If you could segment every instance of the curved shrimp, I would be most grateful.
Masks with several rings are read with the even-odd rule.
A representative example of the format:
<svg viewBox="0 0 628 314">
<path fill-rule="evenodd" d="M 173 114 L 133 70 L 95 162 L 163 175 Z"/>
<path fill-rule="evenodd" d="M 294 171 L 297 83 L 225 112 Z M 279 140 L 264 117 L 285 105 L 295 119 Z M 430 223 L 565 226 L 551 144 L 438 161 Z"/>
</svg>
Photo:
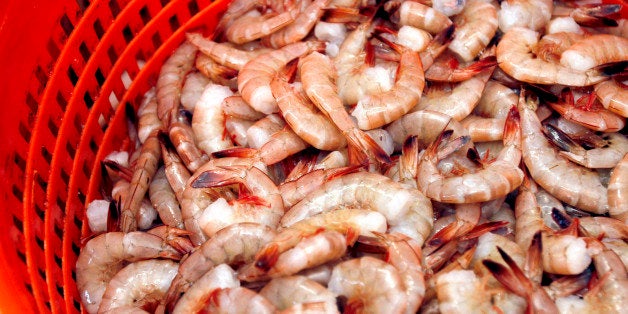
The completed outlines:
<svg viewBox="0 0 628 314">
<path fill-rule="evenodd" d="M 628 91 L 623 83 L 619 82 L 616 80 L 609 80 L 596 84 L 594 88 L 595 93 L 599 100 L 606 109 L 625 118 L 628 118 Z"/>
<path fill-rule="evenodd" d="M 575 70 L 585 71 L 604 64 L 615 62 L 628 61 L 628 38 L 606 34 L 596 34 L 585 37 L 575 43 L 561 54 L 560 63 L 565 66 Z"/>
<path fill-rule="evenodd" d="M 156 93 L 154 87 L 145 94 L 141 104 L 137 111 L 138 121 L 138 138 L 140 141 L 140 143 L 144 143 L 153 131 L 164 129 L 164 125 L 157 115 L 157 106 Z"/>
<path fill-rule="evenodd" d="M 267 49 L 258 49 L 250 51 L 239 49 L 227 43 L 219 43 L 204 37 L 200 34 L 196 33 L 186 33 L 187 40 L 194 45 L 204 54 L 208 56 L 218 63 L 229 68 L 239 71 L 248 62 L 261 54 L 270 51 Z"/>
<path fill-rule="evenodd" d="M 234 117 L 250 121 L 257 121 L 266 117 L 264 114 L 256 111 L 239 95 L 233 95 L 225 98 L 221 105 L 223 112 L 225 115 Z"/>
<path fill-rule="evenodd" d="M 389 226 L 389 231 L 395 231 L 403 234 L 411 238 L 421 245 L 430 233 L 432 226 L 432 207 L 429 199 L 415 189 L 406 187 L 380 174 L 365 172 L 358 172 L 345 175 L 326 182 L 317 190 L 311 193 L 285 213 L 281 220 L 281 226 L 289 226 L 303 219 L 339 206 L 357 206 L 361 208 L 367 208 L 382 213 L 387 219 Z"/>
<path fill-rule="evenodd" d="M 628 224 L 628 200 L 626 196 L 628 193 L 628 184 L 626 181 L 628 177 L 628 154 L 626 154 L 612 171 L 608 186 L 608 194 L 609 212 L 610 216 L 623 222 Z"/>
<path fill-rule="evenodd" d="M 588 168 L 611 168 L 615 167 L 626 153 L 628 153 L 628 138 L 620 133 L 608 133 L 601 136 L 606 143 L 604 146 L 587 150 L 584 149 L 580 146 L 570 146 L 568 151 L 560 151 L 561 155 L 578 164 Z"/>
<path fill-rule="evenodd" d="M 430 198 L 440 202 L 465 203 L 471 203 L 487 201 L 504 196 L 520 185 L 523 179 L 523 172 L 518 168 L 521 157 L 519 121 L 519 115 L 513 107 L 506 121 L 504 135 L 504 147 L 494 162 L 475 172 L 447 178 L 441 173 L 437 166 L 438 159 L 437 150 L 442 139 L 441 137 L 427 148 L 420 161 L 418 167 L 417 185 L 422 192 Z"/>
<path fill-rule="evenodd" d="M 156 173 L 161 156 L 161 150 L 158 138 L 156 133 L 152 133 L 142 145 L 139 157 L 136 163 L 137 167 L 134 171 L 130 184 L 127 198 L 122 202 L 121 215 L 121 230 L 125 232 L 138 230 L 139 210 L 149 188 L 150 182 Z"/>
<path fill-rule="evenodd" d="M 449 83 L 461 82 L 470 79 L 485 69 L 497 65 L 495 56 L 488 56 L 480 59 L 470 64 L 463 67 L 459 67 L 459 62 L 457 57 L 451 53 L 446 52 L 438 56 L 438 57 L 430 67 L 425 70 L 425 77 L 428 81 L 441 82 L 451 82 Z"/>
<path fill-rule="evenodd" d="M 237 287 L 233 288 L 227 288 L 214 290 L 205 305 L 200 312 L 223 314 L 235 313 L 254 314 L 269 314 L 276 313 L 276 309 L 272 303 L 264 297 L 252 290 L 242 287 Z"/>
<path fill-rule="evenodd" d="M 317 52 L 313 52 L 300 60 L 299 67 L 302 82 L 306 93 L 315 105 L 335 124 L 345 137 L 349 145 L 350 157 L 354 163 L 363 163 L 369 158 L 385 163 L 390 161 L 389 156 L 369 137 L 362 131 L 357 126 L 346 111 L 342 102 L 337 92 L 337 88 L 335 83 L 336 75 L 332 61 L 326 56 Z"/>
<path fill-rule="evenodd" d="M 197 72 L 191 72 L 186 76 L 184 84 L 181 91 L 181 97 L 180 99 L 182 107 L 186 110 L 193 113 L 196 103 L 200 97 L 203 91 L 207 84 L 211 82 L 210 78 L 205 73 Z M 195 64 L 198 70 L 198 56 Z"/>
<path fill-rule="evenodd" d="M 97 236 L 88 241 L 79 254 L 76 264 L 76 277 L 77 287 L 83 304 L 88 313 L 96 313 L 100 304 L 108 282 L 123 266 L 125 261 L 129 262 L 157 258 L 179 259 L 182 255 L 163 241 L 160 237 L 142 232 L 131 232 L 127 233 L 117 232 L 109 232 Z"/>
<path fill-rule="evenodd" d="M 224 198 L 220 198 L 207 207 L 199 217 L 198 224 L 207 236 L 211 237 L 219 230 L 231 224 L 241 222 L 257 222 L 265 224 L 273 228 L 277 227 L 284 212 L 283 201 L 276 185 L 267 175 L 256 167 L 236 166 L 218 166 L 214 168 L 205 169 L 189 184 L 193 188 L 222 187 L 236 184 L 240 185 L 240 194 L 238 199 L 228 204 Z"/>
<path fill-rule="evenodd" d="M 269 300 L 278 310 L 282 310 L 290 308 L 298 304 L 305 304 L 315 302 L 322 303 L 322 310 L 326 313 L 339 313 L 336 304 L 336 296 L 328 290 L 322 285 L 304 276 L 295 275 L 277 278 L 273 279 L 260 290 L 259 294 Z"/>
<path fill-rule="evenodd" d="M 486 84 L 481 97 L 474 109 L 473 113 L 482 117 L 501 118 L 505 119 L 507 116 L 510 109 L 518 103 L 518 95 L 509 87 L 493 80 L 489 80 Z"/>
<path fill-rule="evenodd" d="M 261 40 L 264 44 L 274 48 L 279 48 L 301 40 L 307 36 L 323 14 L 326 7 L 330 4 L 332 0 L 313 0 L 306 8 L 299 12 L 293 22 L 264 38 Z"/>
<path fill-rule="evenodd" d="M 283 199 L 285 208 L 290 208 L 304 198 L 311 192 L 317 189 L 326 182 L 336 177 L 352 172 L 357 171 L 357 167 L 336 167 L 338 168 L 316 169 L 301 176 L 296 179 L 290 181 L 284 182 L 279 185 L 279 189 Z"/>
<path fill-rule="evenodd" d="M 449 271 L 439 275 L 436 278 L 435 288 L 438 300 L 437 305 L 437 310 L 443 313 L 470 313 L 476 311 L 479 313 L 490 313 L 492 309 L 491 299 L 491 295 L 485 292 L 485 283 L 471 270 L 458 269 Z"/>
<path fill-rule="evenodd" d="M 240 286 L 240 283 L 234 270 L 226 264 L 218 264 L 205 273 L 192 284 L 178 301 L 174 307 L 170 306 L 169 310 L 174 314 L 197 313 L 204 307 L 206 302 L 212 297 L 212 293 L 219 289 L 232 288 L 236 288 Z"/>
<path fill-rule="evenodd" d="M 270 84 L 273 95 L 286 122 L 297 135 L 314 147 L 321 150 L 334 150 L 346 146 L 346 141 L 343 135 L 331 121 L 316 109 L 307 96 L 303 94 L 293 86 L 276 76 L 273 79 Z"/>
<path fill-rule="evenodd" d="M 177 272 L 179 264 L 169 260 L 146 260 L 132 263 L 126 266 L 113 276 L 108 284 L 103 296 L 102 301 L 98 310 L 101 313 L 108 312 L 120 307 L 131 306 L 138 308 L 149 308 L 158 304 L 160 300 L 165 294 L 172 280 Z"/>
<path fill-rule="evenodd" d="M 149 197 L 153 206 L 157 211 L 162 222 L 169 226 L 184 229 L 184 226 L 181 214 L 181 209 L 175 194 L 170 185 L 167 179 L 164 167 L 160 167 L 150 184 L 149 189 Z"/>
<path fill-rule="evenodd" d="M 550 62 L 555 63 L 559 63 L 560 61 L 561 54 L 576 42 L 584 38 L 584 35 L 579 33 L 565 32 L 561 32 L 557 33 L 547 34 L 542 36 L 538 43 L 536 50 L 537 55 L 544 60 Z"/>
<path fill-rule="evenodd" d="M 543 270 L 548 273 L 567 275 L 573 275 L 582 273 L 588 267 L 591 262 L 591 257 L 590 250 L 587 249 L 587 244 L 584 239 L 570 234 L 543 233 L 542 241 L 543 245 L 542 256 L 542 260 Z"/>
<path fill-rule="evenodd" d="M 533 179 L 543 188 L 560 200 L 578 208 L 600 214 L 608 212 L 607 189 L 603 186 L 597 173 L 586 168 L 572 163 L 559 155 L 555 148 L 548 141 L 542 131 L 542 126 L 535 112 L 536 104 L 528 99 L 522 91 L 518 107 L 521 118 L 523 160 Z"/>
<path fill-rule="evenodd" d="M 481 50 L 487 46 L 497 31 L 498 25 L 498 14 L 495 2 L 488 0 L 468 0 L 461 13 L 454 18 L 454 23 L 456 27 L 453 40 L 449 44 L 448 49 L 455 53 L 465 61 L 469 62 L 475 58 Z"/>
<path fill-rule="evenodd" d="M 503 35 L 497 46 L 496 55 L 499 66 L 503 71 L 517 80 L 529 83 L 544 84 L 558 84 L 572 86 L 586 86 L 598 83 L 608 78 L 594 70 L 581 71 L 572 69 L 562 65 L 545 61 L 539 58 L 536 58 L 531 49 L 538 43 L 539 34 L 532 30 L 520 27 L 514 27 Z"/>
<path fill-rule="evenodd" d="M 263 54 L 249 61 L 240 71 L 238 78 L 238 89 L 244 100 L 252 106 L 257 111 L 267 114 L 277 112 L 279 109 L 271 90 L 270 83 L 275 74 L 289 62 L 294 59 L 305 55 L 311 52 L 324 49 L 324 44 L 316 41 L 306 41 L 293 43 L 276 50 Z"/>
<path fill-rule="evenodd" d="M 517 195 L 515 202 L 515 241 L 523 250 L 527 250 L 532 242 L 533 237 L 536 233 L 545 229 L 545 225 L 542 217 L 542 213 L 535 195 L 538 191 L 536 184 L 530 177 L 526 175 Z"/>
<path fill-rule="evenodd" d="M 228 87 L 211 83 L 207 85 L 195 107 L 195 112 L 192 118 L 192 126 L 198 147 L 208 154 L 233 146 L 233 144 L 229 138 L 225 136 L 224 120 L 224 116 L 222 111 L 221 104 L 225 98 L 233 95 L 233 93 Z"/>
<path fill-rule="evenodd" d="M 255 223 L 235 223 L 220 230 L 212 237 L 201 245 L 181 263 L 177 274 L 173 280 L 165 299 L 165 303 L 170 307 L 177 302 L 181 294 L 187 291 L 191 285 L 195 283 L 199 278 L 216 266 L 222 264 L 236 265 L 240 263 L 247 263 L 253 261 L 256 253 L 266 244 L 275 238 L 276 234 L 274 230 L 266 225 Z"/>
<path fill-rule="evenodd" d="M 190 124 L 189 120 L 183 112 L 181 112 L 175 117 L 173 117 L 169 127 L 169 136 L 173 145 L 183 162 L 190 171 L 193 172 L 208 161 L 209 157 L 198 148 L 195 142 L 195 134 Z"/>
<path fill-rule="evenodd" d="M 582 233 L 589 237 L 613 239 L 628 239 L 628 225 L 617 219 L 607 217 L 600 216 L 596 217 L 583 217 L 579 218 L 579 229 L 585 231 Z"/>
<path fill-rule="evenodd" d="M 260 15 L 258 11 L 252 10 L 234 20 L 225 30 L 225 36 L 228 41 L 237 44 L 242 44 L 256 40 L 269 35 L 294 22 L 296 10 L 287 11 L 274 15 Z"/>
<path fill-rule="evenodd" d="M 452 24 L 452 21 L 444 14 L 430 7 L 415 1 L 402 1 L 396 12 L 393 16 L 393 20 L 397 17 L 399 25 L 408 25 L 425 30 L 432 34 L 437 34 Z"/>
<path fill-rule="evenodd" d="M 547 102 L 551 108 L 557 111 L 563 117 L 568 120 L 584 126 L 595 131 L 610 132 L 616 132 L 622 129 L 626 124 L 626 119 L 613 113 L 608 110 L 603 108 L 599 103 L 595 101 L 594 96 L 590 94 L 589 98 L 591 103 L 584 106 L 586 107 L 580 107 L 569 101 Z"/>
<path fill-rule="evenodd" d="M 218 63 L 213 59 L 209 56 L 203 53 L 199 53 L 197 57 L 195 62 L 195 66 L 198 71 L 211 82 L 227 86 L 233 90 L 237 90 L 237 70 L 228 67 Z M 196 100 L 193 105 L 195 107 Z"/>
<path fill-rule="evenodd" d="M 157 109 L 157 114 L 159 118 L 165 126 L 169 125 L 171 117 L 176 114 L 179 108 L 181 92 L 186 75 L 193 69 L 197 48 L 189 42 L 183 42 L 165 62 L 160 71 L 156 86 L 156 94 L 158 106 Z"/>
<path fill-rule="evenodd" d="M 505 33 L 517 27 L 527 28 L 533 31 L 540 31 L 551 19 L 553 8 L 554 8 L 553 1 L 545 0 L 510 0 L 501 3 L 501 7 L 498 14 L 499 29 Z"/>
</svg>

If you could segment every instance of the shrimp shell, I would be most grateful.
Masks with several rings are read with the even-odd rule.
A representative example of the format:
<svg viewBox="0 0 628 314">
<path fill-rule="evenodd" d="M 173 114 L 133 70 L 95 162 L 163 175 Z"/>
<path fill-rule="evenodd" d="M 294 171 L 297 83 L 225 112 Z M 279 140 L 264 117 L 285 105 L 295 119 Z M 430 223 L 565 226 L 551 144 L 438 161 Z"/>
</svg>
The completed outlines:
<svg viewBox="0 0 628 314">
<path fill-rule="evenodd" d="M 174 51 L 172 55 L 164 64 L 161 69 L 156 85 L 156 94 L 158 106 L 157 113 L 160 120 L 167 126 L 170 122 L 171 117 L 177 112 L 180 103 L 181 91 L 185 77 L 194 67 L 194 63 L 197 50 L 197 47 L 188 42 L 184 42 Z"/>
<path fill-rule="evenodd" d="M 578 41 L 561 54 L 560 63 L 565 66 L 575 70 L 584 71 L 588 70 L 597 66 L 609 63 L 616 62 L 628 61 L 628 38 L 621 37 L 607 34 L 598 34 L 588 36 L 583 39 Z"/>
<path fill-rule="evenodd" d="M 628 182 L 626 182 L 628 178 L 628 154 L 625 154 L 620 162 L 615 167 L 612 171 L 610 180 L 608 186 L 608 193 L 609 213 L 611 217 L 618 219 L 628 225 Z"/>
</svg>

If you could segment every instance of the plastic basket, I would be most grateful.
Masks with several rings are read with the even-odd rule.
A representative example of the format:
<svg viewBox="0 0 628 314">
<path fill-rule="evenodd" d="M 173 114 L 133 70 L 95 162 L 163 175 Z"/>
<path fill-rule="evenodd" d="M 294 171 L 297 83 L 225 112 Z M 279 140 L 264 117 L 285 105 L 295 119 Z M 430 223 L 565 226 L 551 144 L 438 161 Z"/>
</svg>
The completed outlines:
<svg viewBox="0 0 628 314">
<path fill-rule="evenodd" d="M 154 85 L 162 63 L 183 40 L 185 31 L 211 27 L 219 13 L 226 9 L 228 1 L 192 0 L 173 1 L 161 0 L 70 0 L 64 1 L 6 0 L 0 2 L 0 93 L 3 97 L 0 131 L 4 142 L 0 146 L 1 179 L 0 240 L 0 313 L 80 312 L 81 306 L 75 283 L 74 267 L 79 251 L 81 237 L 87 234 L 84 213 L 86 202 L 99 197 L 100 167 L 99 162 L 107 153 L 124 147 L 126 130 L 124 104 L 128 103 L 137 108 L 139 100 L 148 87 Z"/>
</svg>

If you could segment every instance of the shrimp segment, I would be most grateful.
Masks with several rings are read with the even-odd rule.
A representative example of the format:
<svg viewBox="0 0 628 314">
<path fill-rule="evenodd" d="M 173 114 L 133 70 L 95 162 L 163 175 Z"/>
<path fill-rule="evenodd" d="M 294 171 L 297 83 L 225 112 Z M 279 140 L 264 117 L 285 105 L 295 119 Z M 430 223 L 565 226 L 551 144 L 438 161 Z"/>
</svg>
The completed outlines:
<svg viewBox="0 0 628 314">
<path fill-rule="evenodd" d="M 271 34 L 276 31 L 288 25 L 294 21 L 294 13 L 289 11 L 272 16 L 261 16 L 258 14 L 249 14 L 239 17 L 228 26 L 225 32 L 226 38 L 231 42 L 237 44 L 244 44 Z M 255 11 L 249 11 L 252 12 L 258 13 Z"/>
<path fill-rule="evenodd" d="M 623 222 L 628 224 L 628 153 L 623 156 L 621 161 L 616 165 L 612 172 L 608 187 L 608 194 L 609 212 L 610 216 Z"/>
<path fill-rule="evenodd" d="M 306 37 L 319 20 L 324 13 L 323 9 L 331 3 L 331 0 L 314 0 L 304 9 L 297 15 L 294 21 L 285 27 L 277 31 L 262 39 L 262 42 L 274 48 L 279 48 L 298 41 Z"/>
<path fill-rule="evenodd" d="M 568 49 L 562 53 L 560 60 L 561 64 L 576 70 L 585 71 L 600 65 L 615 62 L 628 61 L 628 38 L 621 37 L 607 34 L 597 34 L 588 36 L 583 39 L 578 41 Z"/>
<path fill-rule="evenodd" d="M 215 61 L 222 65 L 239 71 L 245 64 L 262 53 L 268 52 L 268 49 L 258 49 L 251 51 L 238 49 L 226 43 L 219 43 L 203 37 L 201 34 L 195 33 L 187 33 L 186 36 L 189 42 L 196 46 L 204 54 L 210 57 Z"/>
<path fill-rule="evenodd" d="M 454 34 L 454 38 L 449 45 L 448 48 L 459 56 L 465 61 L 469 62 L 475 58 L 481 50 L 485 48 L 496 33 L 498 26 L 498 21 L 497 8 L 493 1 L 483 0 L 471 0 L 466 3 L 462 12 L 453 20 L 456 27 Z"/>
<path fill-rule="evenodd" d="M 336 304 L 336 298 L 334 294 L 318 283 L 303 276 L 296 275 L 277 278 L 272 280 L 261 289 L 260 294 L 273 303 L 278 310 L 282 310 L 287 309 L 299 304 L 305 304 L 315 302 L 322 302 L 322 311 L 325 313 L 339 313 Z"/>
<path fill-rule="evenodd" d="M 604 107 L 610 111 L 623 117 L 628 118 L 628 91 L 623 84 L 614 80 L 608 80 L 595 85 L 595 93 L 598 98 Z"/>
<path fill-rule="evenodd" d="M 168 127 L 171 117 L 175 115 L 178 110 L 180 102 L 181 91 L 185 77 L 194 67 L 194 61 L 197 50 L 196 46 L 189 43 L 185 42 L 175 50 L 171 57 L 162 66 L 156 86 L 157 100 L 158 105 L 157 112 L 159 119 Z"/>
</svg>

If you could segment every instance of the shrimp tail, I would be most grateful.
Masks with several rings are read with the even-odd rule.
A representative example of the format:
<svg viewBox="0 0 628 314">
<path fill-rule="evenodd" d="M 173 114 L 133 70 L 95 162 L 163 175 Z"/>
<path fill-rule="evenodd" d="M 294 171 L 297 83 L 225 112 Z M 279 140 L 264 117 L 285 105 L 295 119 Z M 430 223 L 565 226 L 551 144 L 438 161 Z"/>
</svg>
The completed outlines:
<svg viewBox="0 0 628 314">
<path fill-rule="evenodd" d="M 238 177 L 236 172 L 237 168 L 233 167 L 228 167 L 216 167 L 216 169 L 206 171 L 200 174 L 190 185 L 194 188 L 223 187 L 234 184 L 238 184 L 242 183 L 242 179 Z"/>
<path fill-rule="evenodd" d="M 123 179 L 130 182 L 133 176 L 133 171 L 127 167 L 121 165 L 115 161 L 111 160 L 104 160 L 103 163 L 105 167 L 113 171 Z"/>
<path fill-rule="evenodd" d="M 233 147 L 211 153 L 213 158 L 235 157 L 246 158 L 252 158 L 257 157 L 259 153 L 257 149 L 250 148 L 244 147 Z"/>
<path fill-rule="evenodd" d="M 384 164 L 389 164 L 391 160 L 388 154 L 370 137 L 362 131 L 356 128 L 352 128 L 347 134 L 348 147 L 350 163 L 352 165 L 360 165 L 367 166 L 369 162 L 369 156 L 373 156 L 377 162 Z"/>
<path fill-rule="evenodd" d="M 579 26 L 594 27 L 614 27 L 618 26 L 618 21 L 611 17 L 622 9 L 621 4 L 601 4 L 588 7 L 580 7 L 574 10 L 572 16 Z"/>
<path fill-rule="evenodd" d="M 536 278 L 540 280 L 542 276 L 543 269 L 542 264 L 542 242 L 541 231 L 539 231 L 534 234 L 530 246 L 527 252 L 524 268 L 528 274 L 528 278 Z"/>
<path fill-rule="evenodd" d="M 331 23 L 346 23 L 353 22 L 362 23 L 368 21 L 369 17 L 360 13 L 359 9 L 355 8 L 343 7 L 338 7 L 336 8 L 328 8 L 324 9 L 324 13 L 320 20 Z"/>
<path fill-rule="evenodd" d="M 264 248 L 257 254 L 255 264 L 254 262 L 255 267 L 262 270 L 267 271 L 274 266 L 277 261 L 280 254 L 278 244 L 272 243 Z"/>
<path fill-rule="evenodd" d="M 330 181 L 336 178 L 352 173 L 359 171 L 363 167 L 360 165 L 352 165 L 354 166 L 340 167 L 330 170 L 330 174 L 326 177 L 326 181 Z"/>
<path fill-rule="evenodd" d="M 481 72 L 486 69 L 490 68 L 496 65 L 497 65 L 497 61 L 496 56 L 492 55 L 490 56 L 484 57 L 482 58 L 465 68 L 465 70 L 469 72 L 470 73 L 476 74 Z"/>
<path fill-rule="evenodd" d="M 480 237 L 482 235 L 495 230 L 499 229 L 508 225 L 508 221 L 493 221 L 487 222 L 476 226 L 465 234 L 466 235 L 461 236 L 461 240 L 468 240 Z"/>
<path fill-rule="evenodd" d="M 430 240 L 426 242 L 426 246 L 432 246 L 439 247 L 443 244 L 448 242 L 454 239 L 459 228 L 459 224 L 458 221 L 454 221 L 438 231 L 434 234 Z"/>
<path fill-rule="evenodd" d="M 120 229 L 120 223 L 121 207 L 120 209 L 121 200 L 117 200 L 119 201 L 113 201 L 109 203 L 108 211 L 107 216 L 107 232 L 119 231 Z"/>
<path fill-rule="evenodd" d="M 362 313 L 364 308 L 364 304 L 362 300 L 358 298 L 354 298 L 347 300 L 347 301 L 345 305 L 343 313 L 348 314 L 353 314 Z"/>
<path fill-rule="evenodd" d="M 504 126 L 503 139 L 504 143 L 521 143 L 521 122 L 519 113 L 516 106 L 512 106 L 508 113 Z"/>
<path fill-rule="evenodd" d="M 520 296 L 528 296 L 528 291 L 532 289 L 530 281 L 523 273 L 514 262 L 502 249 L 498 247 L 498 250 L 502 256 L 507 256 L 508 261 L 505 260 L 512 271 L 511 273 L 507 267 L 492 260 L 483 260 L 482 263 L 493 275 L 498 281 L 511 291 Z M 513 271 L 516 268 L 518 272 Z M 515 268 L 513 268 L 511 264 L 513 264 Z"/>
</svg>

